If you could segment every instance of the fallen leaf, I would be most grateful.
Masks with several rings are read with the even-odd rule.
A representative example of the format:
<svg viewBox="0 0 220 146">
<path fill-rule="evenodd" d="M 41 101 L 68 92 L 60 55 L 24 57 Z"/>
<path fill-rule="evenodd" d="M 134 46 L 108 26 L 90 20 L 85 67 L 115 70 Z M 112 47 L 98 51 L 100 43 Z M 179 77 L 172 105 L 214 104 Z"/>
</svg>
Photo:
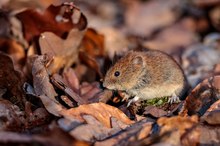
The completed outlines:
<svg viewBox="0 0 220 146">
<path fill-rule="evenodd" d="M 214 48 L 210 46 L 201 44 L 195 44 L 193 45 L 188 47 L 182 56 L 183 63 L 182 63 L 184 71 L 186 75 L 188 81 L 191 86 L 194 87 L 200 82 L 206 78 L 212 76 L 213 68 L 214 66 L 220 62 L 220 57 L 219 59 L 220 51 L 216 48 Z"/>
<path fill-rule="evenodd" d="M 112 145 L 135 145 L 136 140 L 137 141 L 140 140 L 149 136 L 152 129 L 152 122 L 147 119 L 143 119 L 145 120 L 142 120 L 133 124 L 131 127 L 128 127 L 116 135 L 113 136 L 105 140 L 101 141 L 97 141 L 95 144 L 95 146 Z M 132 143 L 133 141 L 134 143 Z"/>
<path fill-rule="evenodd" d="M 44 55 L 41 55 L 36 58 L 33 64 L 32 72 L 33 78 L 33 82 L 34 90 L 37 96 L 39 96 L 48 112 L 52 113 L 53 115 L 60 116 L 60 114 L 59 112 L 65 108 L 54 98 L 57 96 L 56 90 L 55 92 L 54 88 L 50 82 L 50 80 L 48 72 L 46 66 L 49 60 L 48 61 L 48 56 Z"/>
<path fill-rule="evenodd" d="M 219 91 L 219 84 L 220 78 L 219 76 L 215 76 L 205 80 L 195 87 L 188 96 L 187 96 L 185 101 L 184 102 L 182 110 L 179 114 L 184 116 L 189 115 L 196 114 L 200 116 L 202 116 L 211 105 L 218 99 L 220 95 Z"/>
<path fill-rule="evenodd" d="M 58 88 L 62 90 L 70 97 L 79 105 L 84 104 L 86 103 L 86 99 L 85 101 L 80 95 L 76 93 L 70 88 L 65 84 L 61 76 L 57 74 L 54 74 L 51 78 L 52 83 Z"/>
<path fill-rule="evenodd" d="M 65 70 L 64 71 L 62 75 L 65 83 L 66 82 L 67 84 L 71 89 L 77 93 L 79 92 L 79 87 L 80 85 L 79 80 L 75 72 L 72 68 L 68 68 Z"/>
<path fill-rule="evenodd" d="M 104 48 L 104 36 L 100 34 L 95 30 L 91 28 L 88 28 L 85 33 L 85 35 L 82 41 L 82 43 L 81 50 L 85 52 L 90 56 L 95 57 L 100 57 L 105 55 Z"/>
<path fill-rule="evenodd" d="M 1 17 L 0 18 L 0 35 L 1 37 L 5 37 L 5 38 L 10 36 L 10 15 L 9 11 L 3 10 L 0 12 Z"/>
<path fill-rule="evenodd" d="M 5 53 L 9 55 L 12 59 L 14 64 L 15 69 L 20 70 L 21 70 L 24 64 L 25 55 L 25 51 L 23 47 L 17 42 L 14 40 L 1 38 L 0 41 L 0 50 Z"/>
<path fill-rule="evenodd" d="M 49 69 L 51 73 L 55 73 L 59 71 L 61 68 L 65 68 L 70 67 L 74 62 L 75 64 L 78 58 L 79 46 L 81 43 L 82 39 L 84 35 L 84 31 L 81 31 L 76 29 L 72 29 L 68 34 L 67 38 L 65 40 L 55 35 L 54 33 L 50 32 L 46 32 L 42 33 L 40 38 L 39 41 L 40 46 L 41 50 L 41 54 L 52 54 L 54 57 L 52 64 L 51 64 Z"/>
<path fill-rule="evenodd" d="M 2 100 L 1 98 L 0 103 L 0 120 L 1 118 L 0 127 L 1 131 L 7 130 L 14 131 L 20 131 L 24 128 L 25 118 L 25 113 L 19 109 L 19 107 L 13 104 L 7 100 Z"/>
<path fill-rule="evenodd" d="M 154 117 L 158 118 L 164 116 L 166 116 L 168 113 L 165 111 L 154 106 L 147 106 L 147 108 L 146 106 L 144 110 L 146 111 L 142 114 L 147 115 L 148 115 L 148 114 Z"/>
<path fill-rule="evenodd" d="M 1 131 L 0 134 L 0 144 L 3 145 L 33 145 L 33 143 L 44 146 L 52 145 L 57 146 L 70 146 L 75 145 L 86 146 L 90 145 L 88 143 L 77 140 L 76 140 L 70 136 L 70 135 L 58 128 L 53 128 L 46 131 L 45 134 L 31 134 L 33 135 L 28 134 L 20 133 L 5 131 Z"/>
<path fill-rule="evenodd" d="M 188 46 L 197 42 L 198 42 L 198 39 L 195 32 L 195 28 L 193 31 L 192 27 L 187 26 L 192 24 L 187 24 L 189 23 L 193 23 L 192 25 L 195 25 L 193 21 L 194 20 L 188 19 L 184 19 L 179 22 L 168 27 L 162 30 L 153 37 L 153 39 L 150 39 L 144 42 L 144 46 L 151 49 L 161 50 L 161 51 L 169 53 L 173 53 L 178 51 L 182 51 L 180 49 L 188 47 Z"/>
<path fill-rule="evenodd" d="M 94 142 L 98 140 L 102 140 L 115 134 L 120 131 L 121 131 L 121 128 L 117 127 L 108 128 L 104 126 L 94 117 L 90 115 L 84 115 L 83 117 L 85 120 L 87 124 L 80 125 L 72 130 L 70 132 L 71 135 L 76 138 L 76 139 L 90 142 Z"/>
<path fill-rule="evenodd" d="M 106 54 L 111 58 L 113 58 L 116 52 L 118 54 L 128 51 L 128 48 L 131 43 L 129 41 L 123 33 L 118 29 L 110 27 L 106 27 L 99 30 L 99 32 L 103 34 L 105 38 L 104 41 L 104 46 Z"/>
<path fill-rule="evenodd" d="M 10 57 L 5 54 L 1 52 L 0 53 L 0 88 L 3 89 L 7 89 L 7 94 L 4 95 L 4 99 L 5 98 L 9 100 L 13 103 L 17 105 L 19 108 L 24 109 L 26 100 L 25 95 L 22 89 L 23 84 L 24 82 L 24 78 L 21 73 L 15 70 L 14 67 L 13 63 Z"/>
<path fill-rule="evenodd" d="M 103 78 L 103 74 L 102 74 L 100 65 L 96 59 L 85 52 L 84 51 L 80 51 L 79 53 L 79 57 L 81 61 L 87 65 L 92 69 L 96 71 L 96 73 L 100 76 L 98 77 Z"/>
<path fill-rule="evenodd" d="M 169 117 L 171 118 L 163 117 L 159 118 L 157 122 L 160 127 L 161 127 L 160 134 L 161 135 L 166 134 L 164 133 L 170 132 L 170 135 L 164 139 L 160 139 L 164 142 L 169 143 L 173 145 L 181 145 L 185 143 L 189 143 L 192 145 L 197 145 L 199 142 L 200 133 L 197 133 L 200 131 L 196 131 L 194 135 L 191 135 L 195 137 L 191 139 L 190 138 L 184 141 L 183 142 L 181 138 L 188 133 L 190 134 L 194 134 L 188 129 L 195 130 L 195 126 L 197 125 L 198 121 L 198 116 L 186 117 L 176 116 L 174 117 Z M 188 141 L 188 140 L 192 140 L 193 141 Z"/>
<path fill-rule="evenodd" d="M 52 32 L 61 37 L 65 33 L 69 31 L 73 28 L 77 28 L 77 29 L 81 30 L 85 29 L 87 25 L 87 21 L 85 16 L 80 12 L 76 9 L 75 13 L 80 13 L 79 18 L 77 23 L 73 23 L 72 16 L 74 14 L 72 10 L 75 10 L 75 7 L 63 5 L 57 6 L 50 5 L 44 12 L 43 14 L 40 13 L 33 9 L 28 9 L 24 11 L 19 13 L 16 15 L 21 21 L 23 25 L 24 29 L 24 34 L 25 38 L 28 42 L 32 40 L 35 37 L 37 37 L 42 33 L 47 31 Z M 58 19 L 60 18 L 61 20 Z M 37 24 L 39 25 L 34 25 Z"/>
<path fill-rule="evenodd" d="M 180 14 L 180 9 L 178 9 L 180 5 L 179 5 L 178 1 L 174 0 L 162 1 L 164 0 L 159 0 L 155 1 L 145 1 L 147 2 L 139 1 L 133 1 L 129 4 L 125 13 L 126 28 L 129 33 L 140 36 L 148 36 L 152 34 L 155 31 L 171 24 L 177 19 Z"/>
<path fill-rule="evenodd" d="M 66 110 L 61 111 L 61 114 L 67 119 L 71 120 L 71 118 L 77 119 L 81 121 L 85 121 L 84 120 L 82 116 L 83 115 L 91 115 L 95 118 L 101 123 L 105 126 L 109 128 L 111 128 L 112 127 L 110 122 L 110 118 L 113 117 L 114 117 L 126 124 L 128 124 L 128 125 L 133 123 L 125 114 L 118 109 L 112 106 L 102 103 L 91 103 L 93 104 L 81 105 L 79 107 Z"/>
<path fill-rule="evenodd" d="M 216 125 L 220 124 L 220 100 L 218 100 L 213 104 L 211 106 L 201 118 L 201 119 L 211 125 Z"/>
<path fill-rule="evenodd" d="M 80 87 L 80 95 L 81 95 L 83 99 L 88 101 L 88 103 L 94 102 L 98 102 L 99 100 L 99 98 L 97 98 L 98 93 L 102 92 L 102 89 L 100 87 L 100 83 L 96 82 L 93 82 L 93 83 L 85 85 L 86 84 L 82 84 Z"/>
</svg>

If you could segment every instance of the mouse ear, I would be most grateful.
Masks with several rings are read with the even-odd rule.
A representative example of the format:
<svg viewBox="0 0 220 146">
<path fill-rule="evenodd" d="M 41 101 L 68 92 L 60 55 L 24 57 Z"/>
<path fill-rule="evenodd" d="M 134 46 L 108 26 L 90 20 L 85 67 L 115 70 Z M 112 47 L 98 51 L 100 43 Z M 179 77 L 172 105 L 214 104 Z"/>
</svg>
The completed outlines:
<svg viewBox="0 0 220 146">
<path fill-rule="evenodd" d="M 136 56 L 136 57 L 132 59 L 132 64 L 135 65 L 139 65 L 137 66 L 141 65 L 142 67 L 143 63 L 143 58 L 139 56 Z"/>
</svg>

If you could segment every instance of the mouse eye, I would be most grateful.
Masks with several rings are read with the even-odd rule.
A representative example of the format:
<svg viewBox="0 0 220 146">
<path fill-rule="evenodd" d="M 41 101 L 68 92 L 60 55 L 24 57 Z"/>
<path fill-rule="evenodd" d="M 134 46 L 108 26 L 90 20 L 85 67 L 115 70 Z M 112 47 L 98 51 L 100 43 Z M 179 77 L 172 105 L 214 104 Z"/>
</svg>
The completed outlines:
<svg viewBox="0 0 220 146">
<path fill-rule="evenodd" d="M 114 76 L 118 77 L 120 74 L 119 70 L 118 72 L 117 70 L 114 74 Z"/>
</svg>

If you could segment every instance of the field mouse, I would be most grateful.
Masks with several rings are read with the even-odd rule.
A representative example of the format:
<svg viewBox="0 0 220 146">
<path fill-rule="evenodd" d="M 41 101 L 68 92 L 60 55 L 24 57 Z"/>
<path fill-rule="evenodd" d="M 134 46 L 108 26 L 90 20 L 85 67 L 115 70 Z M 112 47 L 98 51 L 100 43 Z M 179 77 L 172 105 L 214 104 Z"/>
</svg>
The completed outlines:
<svg viewBox="0 0 220 146">
<path fill-rule="evenodd" d="M 127 107 L 133 102 L 150 99 L 169 96 L 170 97 L 168 102 L 171 103 L 179 101 L 179 97 L 183 95 L 186 85 L 186 79 L 182 69 L 172 57 L 160 51 L 154 50 L 149 50 L 147 51 L 130 51 L 126 54 L 113 65 L 107 72 L 104 78 L 103 82 L 103 86 L 111 90 L 117 90 L 122 91 L 125 96 L 124 98 L 127 99 L 131 97 L 135 97 L 129 101 Z"/>
</svg>

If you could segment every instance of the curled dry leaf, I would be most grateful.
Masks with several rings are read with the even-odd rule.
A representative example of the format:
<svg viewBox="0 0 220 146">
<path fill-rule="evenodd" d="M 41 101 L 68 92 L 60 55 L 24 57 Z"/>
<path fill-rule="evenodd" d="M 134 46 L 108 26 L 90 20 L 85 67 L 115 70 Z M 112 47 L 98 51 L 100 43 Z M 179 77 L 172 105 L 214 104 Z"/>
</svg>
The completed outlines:
<svg viewBox="0 0 220 146">
<path fill-rule="evenodd" d="M 105 126 L 109 128 L 111 128 L 112 127 L 110 122 L 110 118 L 113 117 L 114 117 L 126 124 L 128 124 L 128 125 L 133 123 L 123 112 L 116 108 L 112 106 L 102 103 L 91 103 L 93 104 L 81 105 L 79 107 L 66 110 L 61 111 L 61 114 L 67 119 L 71 120 L 71 118 L 80 120 L 81 121 L 85 121 L 82 116 L 83 115 L 91 115 L 95 118 L 101 123 Z"/>
<path fill-rule="evenodd" d="M 77 93 L 79 92 L 79 87 L 80 85 L 79 80 L 75 72 L 72 68 L 69 68 L 65 69 L 62 75 L 64 80 L 71 89 Z"/>
<path fill-rule="evenodd" d="M 115 134 L 120 131 L 121 131 L 121 129 L 120 127 L 116 127 L 108 128 L 104 126 L 103 125 L 103 124 L 94 117 L 90 115 L 85 115 L 83 116 L 82 116 L 85 120 L 87 124 L 84 124 L 77 127 L 70 131 L 70 133 L 71 135 L 79 140 L 87 141 L 90 142 L 94 142 L 98 140 L 102 140 Z"/>
<path fill-rule="evenodd" d="M 74 15 L 73 10 L 75 10 L 75 7 L 70 6 L 72 5 L 66 6 L 61 5 L 59 6 L 55 6 L 51 5 L 45 10 L 46 11 L 42 14 L 33 9 L 28 9 L 24 11 L 19 13 L 16 15 L 21 21 L 23 25 L 24 29 L 24 34 L 25 38 L 27 41 L 31 41 L 34 37 L 37 37 L 42 33 L 47 31 L 52 32 L 61 37 L 64 33 L 69 31 L 73 28 L 80 29 L 78 30 L 83 30 L 85 29 L 87 25 L 87 21 L 85 16 L 78 10 L 75 11 L 75 13 L 80 13 L 79 16 L 77 23 L 74 24 L 72 19 L 73 13 Z"/>
<path fill-rule="evenodd" d="M 198 116 L 186 117 L 174 116 L 176 117 L 169 117 L 171 118 L 163 117 L 159 118 L 157 122 L 161 129 L 160 131 L 160 135 L 162 135 L 169 132 L 170 134 L 170 135 L 163 139 L 160 139 L 164 142 L 169 143 L 173 145 L 181 145 L 184 143 L 186 143 L 186 141 L 192 145 L 195 145 L 199 143 L 199 132 L 201 131 L 195 131 L 195 135 L 192 131 L 193 130 L 195 130 L 195 126 L 197 125 L 198 121 Z M 194 138 L 190 139 L 190 138 L 184 141 L 181 138 L 188 133 L 193 134 Z M 193 141 L 188 141 L 188 140 L 192 140 Z"/>
<path fill-rule="evenodd" d="M 70 97 L 80 105 L 81 104 L 85 104 L 86 102 L 86 100 L 85 100 L 76 93 L 70 88 L 65 84 L 61 76 L 57 74 L 54 74 L 51 78 L 51 80 L 56 87 L 62 90 Z"/>
<path fill-rule="evenodd" d="M 81 43 L 82 39 L 84 35 L 84 31 L 81 31 L 77 29 L 72 29 L 68 34 L 67 38 L 65 39 L 63 39 L 51 32 L 46 32 L 42 33 L 40 38 L 39 41 L 40 46 L 42 55 L 43 54 L 52 54 L 54 57 L 54 59 L 52 63 L 49 68 L 49 69 L 51 73 L 55 73 L 59 71 L 62 68 L 70 67 L 71 65 L 77 61 L 78 57 L 78 53 L 79 49 L 78 48 Z"/>
<path fill-rule="evenodd" d="M 59 110 L 60 111 L 64 109 L 58 102 L 55 98 L 57 95 L 57 94 L 54 89 L 54 88 L 50 82 L 50 80 L 48 72 L 46 66 L 49 60 L 47 55 L 40 55 L 42 56 L 37 56 L 33 64 L 32 72 L 33 78 L 33 84 L 36 95 L 39 96 L 48 112 L 52 113 L 53 115 L 60 116 Z"/>
<path fill-rule="evenodd" d="M 187 97 L 185 101 L 184 102 L 182 110 L 180 113 L 180 115 L 184 115 L 184 116 L 188 115 L 197 114 L 200 116 L 202 116 L 206 111 L 220 96 L 220 89 L 219 84 L 220 80 L 220 76 L 215 76 L 205 80 L 195 87 Z"/>
<path fill-rule="evenodd" d="M 96 82 L 91 83 L 91 84 L 83 82 L 81 86 L 80 87 L 80 95 L 81 95 L 83 99 L 88 101 L 88 103 L 95 102 L 99 101 L 99 99 L 97 95 L 99 94 L 97 93 L 101 93 L 102 89 L 100 87 L 100 83 Z"/>
<path fill-rule="evenodd" d="M 220 99 L 213 104 L 212 105 L 201 118 L 201 119 L 205 121 L 209 124 L 212 125 L 216 125 L 220 124 Z"/>
<path fill-rule="evenodd" d="M 142 120 L 133 124 L 131 127 L 128 127 L 116 135 L 113 136 L 108 139 L 98 142 L 95 143 L 95 146 L 112 145 L 135 145 L 135 143 L 131 143 L 140 140 L 149 136 L 152 129 L 152 122 L 151 122 L 147 119 L 143 119 L 145 120 Z"/>
<path fill-rule="evenodd" d="M 25 95 L 25 94 L 22 89 L 23 83 L 24 83 L 24 79 L 21 73 L 15 70 L 14 67 L 13 63 L 10 57 L 1 52 L 0 53 L 0 89 L 6 89 L 8 93 L 3 96 L 12 102 L 12 103 L 16 104 L 19 108 L 24 109 L 26 100 Z"/>
</svg>

